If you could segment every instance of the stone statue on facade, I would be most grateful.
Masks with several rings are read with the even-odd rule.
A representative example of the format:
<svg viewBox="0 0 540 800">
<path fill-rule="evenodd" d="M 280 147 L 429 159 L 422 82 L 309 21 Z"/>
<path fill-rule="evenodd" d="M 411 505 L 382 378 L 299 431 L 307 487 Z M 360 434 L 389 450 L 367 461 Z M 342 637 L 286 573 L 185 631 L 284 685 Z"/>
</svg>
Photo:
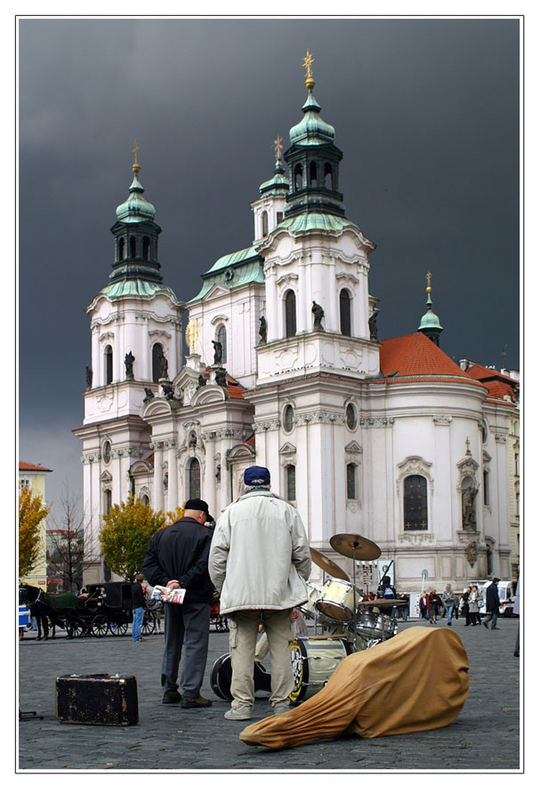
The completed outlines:
<svg viewBox="0 0 540 800">
<path fill-rule="evenodd" d="M 378 335 L 376 321 L 379 311 L 375 311 L 371 316 L 368 321 L 370 338 L 371 341 L 378 341 Z"/>
<path fill-rule="evenodd" d="M 223 350 L 221 342 L 212 340 L 212 343 L 214 347 L 214 364 L 222 364 Z"/>
<path fill-rule="evenodd" d="M 163 379 L 168 379 L 168 361 L 164 354 L 162 354 L 161 361 L 161 371 L 160 378 Z"/>
<path fill-rule="evenodd" d="M 312 303 L 312 312 L 314 320 L 313 325 L 313 330 L 323 330 L 322 319 L 324 316 L 324 311 L 322 307 L 314 301 Z"/>
<path fill-rule="evenodd" d="M 465 554 L 467 561 L 472 568 L 475 564 L 478 557 L 478 544 L 474 541 L 469 543 L 465 549 Z"/>
<path fill-rule="evenodd" d="M 201 373 L 198 377 L 198 383 L 199 387 L 203 386 L 207 384 L 207 380 L 205 376 L 202 374 Z"/>
<path fill-rule="evenodd" d="M 464 489 L 462 493 L 462 522 L 463 530 L 474 531 L 476 530 L 476 522 L 475 499 L 477 494 L 477 490 L 469 486 Z"/>
<path fill-rule="evenodd" d="M 173 387 L 171 383 L 163 383 L 162 386 L 163 395 L 164 395 L 166 399 L 170 400 L 174 399 L 174 391 Z"/>
<path fill-rule="evenodd" d="M 218 369 L 217 368 L 215 378 L 217 386 L 218 385 L 224 387 L 226 387 L 226 373 L 224 369 Z"/>
<path fill-rule="evenodd" d="M 124 363 L 125 365 L 125 374 L 126 380 L 134 380 L 133 368 L 133 364 L 135 359 L 131 351 L 125 355 Z"/>
<path fill-rule="evenodd" d="M 88 366 L 86 366 L 86 387 L 89 389 L 93 388 L 92 387 L 93 377 L 93 373 L 92 369 Z"/>
<path fill-rule="evenodd" d="M 260 343 L 267 343 L 267 323 L 265 317 L 261 315 L 260 320 L 259 333 L 260 339 Z"/>
<path fill-rule="evenodd" d="M 145 387 L 144 392 L 145 390 L 145 397 L 143 401 L 145 403 L 154 398 L 155 395 L 154 395 L 153 391 L 149 388 Z"/>
</svg>

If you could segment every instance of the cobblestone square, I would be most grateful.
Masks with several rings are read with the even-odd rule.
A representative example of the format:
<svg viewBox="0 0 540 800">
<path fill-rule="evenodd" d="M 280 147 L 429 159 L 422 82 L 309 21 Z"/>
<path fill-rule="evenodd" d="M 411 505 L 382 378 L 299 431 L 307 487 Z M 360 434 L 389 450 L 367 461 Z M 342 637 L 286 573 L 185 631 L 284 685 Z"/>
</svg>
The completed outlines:
<svg viewBox="0 0 540 800">
<path fill-rule="evenodd" d="M 434 770 L 463 771 L 520 770 L 520 660 L 513 655 L 519 620 L 501 618 L 498 631 L 464 626 L 461 619 L 452 628 L 461 636 L 470 661 L 470 695 L 460 715 L 451 726 L 423 733 L 367 739 L 352 737 L 318 741 L 301 747 L 278 751 L 244 745 L 237 736 L 247 723 L 226 721 L 223 716 L 229 705 L 213 693 L 209 680 L 215 660 L 228 650 L 228 634 L 212 632 L 202 693 L 214 702 L 210 709 L 187 709 L 161 705 L 160 668 L 164 637 L 151 635 L 144 644 L 133 644 L 130 636 L 72 639 L 60 635 L 56 640 L 36 641 L 34 633 L 27 633 L 19 645 L 20 711 L 34 711 L 42 717 L 19 721 L 19 771 L 161 770 L 272 771 L 383 771 Z M 55 677 L 67 674 L 117 673 L 137 676 L 140 724 L 127 727 L 62 724 L 55 717 Z M 266 695 L 256 700 L 253 722 L 268 715 L 269 708 Z M 400 623 L 400 631 L 413 624 L 428 625 L 424 622 Z"/>
</svg>

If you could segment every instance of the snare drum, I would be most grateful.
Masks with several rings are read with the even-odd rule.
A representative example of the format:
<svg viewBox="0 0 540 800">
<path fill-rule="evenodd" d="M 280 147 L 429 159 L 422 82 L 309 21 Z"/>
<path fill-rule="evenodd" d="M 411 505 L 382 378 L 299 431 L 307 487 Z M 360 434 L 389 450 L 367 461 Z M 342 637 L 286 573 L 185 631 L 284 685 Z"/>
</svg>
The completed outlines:
<svg viewBox="0 0 540 800">
<path fill-rule="evenodd" d="M 290 650 L 295 686 L 289 697 L 292 702 L 299 702 L 307 699 L 315 694 L 323 688 L 338 665 L 349 653 L 348 643 L 343 639 L 319 638 L 298 638 L 290 642 Z"/>
<path fill-rule="evenodd" d="M 377 619 L 376 630 L 380 638 L 386 640 L 396 635 L 398 626 L 396 620 L 386 615 L 380 614 Z"/>
<path fill-rule="evenodd" d="M 330 578 L 325 582 L 321 591 L 321 596 L 315 603 L 316 608 L 328 617 L 342 621 L 348 621 L 352 619 L 354 612 L 354 588 L 352 584 L 340 579 Z M 356 589 L 356 596 L 360 598 L 360 592 Z"/>
<path fill-rule="evenodd" d="M 310 581 L 306 581 L 306 585 L 308 596 L 308 598 L 304 605 L 300 606 L 300 609 L 308 619 L 313 619 L 316 615 L 315 603 L 319 598 L 321 593 L 321 589 Z"/>
<path fill-rule="evenodd" d="M 357 618 L 357 633 L 373 638 L 377 637 L 377 625 L 379 616 L 371 610 L 367 608 L 361 608 Z"/>
</svg>

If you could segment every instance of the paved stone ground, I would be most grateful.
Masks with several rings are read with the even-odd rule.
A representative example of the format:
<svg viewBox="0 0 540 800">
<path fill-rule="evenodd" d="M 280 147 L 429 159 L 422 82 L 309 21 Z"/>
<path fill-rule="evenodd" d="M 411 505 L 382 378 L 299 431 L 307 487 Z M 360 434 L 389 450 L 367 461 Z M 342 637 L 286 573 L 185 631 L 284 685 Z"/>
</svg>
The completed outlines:
<svg viewBox="0 0 540 800">
<path fill-rule="evenodd" d="M 470 695 L 461 714 L 451 726 L 430 732 L 368 739 L 348 737 L 330 741 L 320 741 L 296 748 L 278 751 L 244 745 L 237 736 L 246 723 L 226 721 L 223 716 L 229 704 L 215 696 L 209 683 L 212 666 L 217 657 L 228 650 L 228 634 L 212 632 L 203 694 L 214 701 L 208 710 L 184 710 L 177 706 L 162 706 L 159 681 L 163 636 L 153 635 L 143 644 L 134 645 L 129 637 L 112 637 L 37 641 L 31 632 L 19 644 L 20 709 L 44 716 L 19 722 L 19 771 L 107 770 L 156 770 L 313 771 L 436 770 L 461 771 L 520 770 L 520 732 L 519 699 L 520 659 L 513 656 L 518 620 L 501 618 L 499 632 L 465 626 L 461 619 L 452 628 L 461 636 L 470 660 Z M 98 672 L 131 674 L 137 677 L 139 704 L 139 725 L 117 727 L 62 724 L 54 716 L 55 677 L 68 673 L 94 673 Z M 270 712 L 266 694 L 257 699 L 253 721 L 264 718 Z M 419 621 L 400 623 L 400 631 L 412 624 L 428 624 Z"/>
</svg>

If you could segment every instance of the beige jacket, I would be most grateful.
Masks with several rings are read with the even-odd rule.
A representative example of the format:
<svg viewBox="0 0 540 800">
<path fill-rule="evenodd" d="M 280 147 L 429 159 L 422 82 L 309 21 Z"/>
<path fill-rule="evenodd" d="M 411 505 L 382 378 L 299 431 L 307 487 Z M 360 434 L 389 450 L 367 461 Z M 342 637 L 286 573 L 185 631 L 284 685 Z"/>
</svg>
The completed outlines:
<svg viewBox="0 0 540 800">
<path fill-rule="evenodd" d="M 310 577 L 311 561 L 308 539 L 300 516 L 294 507 L 268 490 L 259 489 L 243 495 L 227 507 L 219 517 L 212 539 L 208 566 L 210 577 L 220 595 L 220 613 L 225 614 L 240 610 L 257 609 L 281 610 L 296 607 L 308 599 L 305 582 Z"/>
</svg>

